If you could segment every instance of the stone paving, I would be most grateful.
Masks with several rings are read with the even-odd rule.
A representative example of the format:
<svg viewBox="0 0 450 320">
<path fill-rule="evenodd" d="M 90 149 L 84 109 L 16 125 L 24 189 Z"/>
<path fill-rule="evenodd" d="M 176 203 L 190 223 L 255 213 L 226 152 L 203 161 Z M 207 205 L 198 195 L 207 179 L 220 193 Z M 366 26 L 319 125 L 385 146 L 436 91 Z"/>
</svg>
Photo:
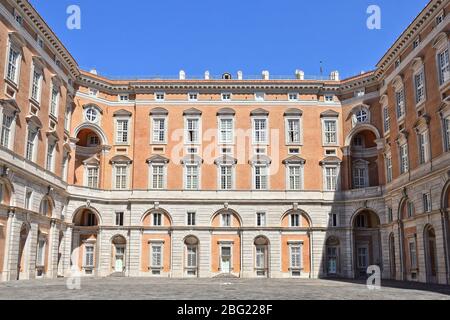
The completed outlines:
<svg viewBox="0 0 450 320">
<path fill-rule="evenodd" d="M 134 278 L 82 278 L 81 283 L 81 290 L 67 290 L 66 279 L 46 280 L 36 280 L 0 283 L 0 300 L 153 300 L 242 300 L 348 300 L 353 299 L 368 300 L 450 300 L 450 287 L 444 286 L 432 286 L 419 284 L 392 282 L 383 282 L 380 290 L 369 290 L 364 283 L 358 282 L 333 280 L 273 279 L 188 279 Z"/>
</svg>

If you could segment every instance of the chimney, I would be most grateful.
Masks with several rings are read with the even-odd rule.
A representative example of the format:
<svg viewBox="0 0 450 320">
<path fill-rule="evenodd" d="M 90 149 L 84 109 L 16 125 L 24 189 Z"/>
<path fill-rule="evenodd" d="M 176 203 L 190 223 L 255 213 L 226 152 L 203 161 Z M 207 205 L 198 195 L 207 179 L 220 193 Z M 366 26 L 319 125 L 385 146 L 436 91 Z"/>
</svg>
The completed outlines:
<svg viewBox="0 0 450 320">
<path fill-rule="evenodd" d="M 210 80 L 210 72 L 209 71 L 205 71 L 204 78 L 206 80 Z"/>
<path fill-rule="evenodd" d="M 96 69 L 91 69 L 90 72 L 91 74 L 96 75 L 98 74 Z"/>
<path fill-rule="evenodd" d="M 296 69 L 298 70 L 295 71 L 296 79 L 300 80 L 304 80 L 304 71 Z"/>
<path fill-rule="evenodd" d="M 243 72 L 242 71 L 238 71 L 237 74 L 238 80 L 243 80 Z"/>
<path fill-rule="evenodd" d="M 340 80 L 339 76 L 339 72 L 337 71 L 332 71 L 330 75 L 330 80 L 334 81 L 338 81 Z"/>
<path fill-rule="evenodd" d="M 179 76 L 179 80 L 184 80 L 186 79 L 186 75 L 185 71 L 181 70 L 180 69 Z"/>
<path fill-rule="evenodd" d="M 265 70 L 263 71 L 262 72 L 262 76 L 263 80 L 268 80 L 270 79 L 270 75 L 269 71 Z"/>
</svg>

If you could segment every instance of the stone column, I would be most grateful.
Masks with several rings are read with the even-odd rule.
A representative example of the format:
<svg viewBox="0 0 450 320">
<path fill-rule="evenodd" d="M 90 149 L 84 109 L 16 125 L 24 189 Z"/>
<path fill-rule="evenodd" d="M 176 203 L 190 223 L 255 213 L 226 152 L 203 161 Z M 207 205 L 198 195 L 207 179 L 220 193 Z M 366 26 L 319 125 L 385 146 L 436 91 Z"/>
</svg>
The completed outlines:
<svg viewBox="0 0 450 320">
<path fill-rule="evenodd" d="M 12 209 L 8 213 L 8 217 L 7 221 L 6 230 L 5 249 L 4 256 L 5 257 L 3 266 L 2 281 L 8 281 L 17 279 L 17 268 L 18 258 L 17 254 L 18 250 L 18 245 L 16 250 L 14 250 L 18 242 L 13 239 L 18 236 L 15 227 L 17 223 L 16 218 L 16 214 Z"/>
<path fill-rule="evenodd" d="M 142 248 L 141 243 L 142 230 L 136 229 L 131 229 L 130 232 L 128 245 L 127 270 L 128 276 L 132 277 L 136 277 L 140 275 L 141 267 L 141 252 Z"/>
<path fill-rule="evenodd" d="M 26 256 L 27 256 L 25 269 L 27 273 L 25 276 L 26 279 L 36 279 L 36 265 L 37 249 L 37 245 L 39 228 L 37 223 L 31 223 L 31 226 L 27 241 L 26 249 Z"/>
<path fill-rule="evenodd" d="M 59 238 L 58 233 L 58 229 L 56 225 L 56 220 L 52 220 L 50 229 L 49 233 L 48 246 L 48 263 L 47 278 L 56 278 L 57 274 L 58 249 Z"/>
</svg>

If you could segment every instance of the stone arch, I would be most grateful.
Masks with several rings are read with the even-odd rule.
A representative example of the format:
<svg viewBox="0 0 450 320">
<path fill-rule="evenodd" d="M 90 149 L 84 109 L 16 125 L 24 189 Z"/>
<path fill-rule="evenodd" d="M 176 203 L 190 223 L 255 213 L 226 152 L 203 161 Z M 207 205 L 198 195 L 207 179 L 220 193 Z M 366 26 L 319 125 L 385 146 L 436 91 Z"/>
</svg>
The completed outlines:
<svg viewBox="0 0 450 320">
<path fill-rule="evenodd" d="M 282 215 L 280 222 L 281 225 L 283 225 L 283 221 L 292 214 L 300 214 L 306 221 L 308 225 L 306 226 L 310 229 L 313 225 L 311 217 L 306 213 L 306 211 L 299 209 L 290 209 Z"/>
<path fill-rule="evenodd" d="M 410 199 L 408 196 L 402 198 L 399 204 L 397 215 L 399 221 L 400 220 L 407 218 L 408 213 L 407 212 L 408 208 L 408 204 L 410 204 L 412 205 L 413 215 L 415 214 L 415 208 L 414 204 Z"/>
<path fill-rule="evenodd" d="M 45 195 L 41 200 L 41 202 L 39 208 L 39 213 L 48 217 L 52 217 L 53 215 L 56 204 L 54 200 L 50 195 Z"/>
<path fill-rule="evenodd" d="M 200 241 L 197 236 L 193 235 L 187 235 L 183 240 L 183 244 L 188 245 L 199 245 L 200 243 Z"/>
<path fill-rule="evenodd" d="M 15 190 L 13 185 L 8 178 L 4 177 L 0 177 L 0 187 L 3 187 L 0 202 L 0 204 L 10 205 L 14 205 L 14 200 Z"/>
<path fill-rule="evenodd" d="M 353 229 L 354 227 L 356 222 L 356 218 L 361 214 L 365 212 L 367 212 L 371 214 L 371 218 L 374 218 L 369 221 L 370 222 L 372 222 L 371 225 L 375 225 L 376 227 L 380 227 L 381 223 L 381 219 L 378 213 L 374 209 L 367 207 L 369 208 L 360 208 L 357 210 L 355 212 L 352 216 L 350 222 Z"/>
<path fill-rule="evenodd" d="M 396 243 L 394 231 L 389 234 L 388 240 L 389 254 L 389 258 L 390 278 L 393 280 L 397 279 L 396 278 L 397 271 L 396 262 L 397 254 L 395 246 Z"/>
<path fill-rule="evenodd" d="M 327 276 L 332 277 L 338 276 L 341 272 L 341 242 L 338 236 L 332 235 L 326 239 L 325 246 L 325 256 L 324 254 L 325 261 L 325 270 Z"/>
<path fill-rule="evenodd" d="M 168 211 L 162 208 L 154 208 L 147 211 L 142 215 L 141 220 L 141 224 L 144 225 L 147 223 L 147 221 L 148 217 L 155 213 L 161 213 L 167 220 L 169 224 L 169 226 L 172 226 L 173 225 L 173 221 L 172 217 Z M 152 225 L 149 220 L 148 222 L 150 223 L 147 224 Z M 164 226 L 166 226 L 165 223 Z"/>
<path fill-rule="evenodd" d="M 361 124 L 357 124 L 350 132 L 347 136 L 345 142 L 345 146 L 351 146 L 352 141 L 353 139 L 357 134 L 367 130 L 371 132 L 375 135 L 376 140 L 380 139 L 381 137 L 379 130 L 373 125 L 368 123 L 363 123 Z"/>
<path fill-rule="evenodd" d="M 441 209 L 444 210 L 448 210 L 450 207 L 450 181 L 449 179 L 445 185 L 444 185 L 442 194 L 441 199 Z"/>
<path fill-rule="evenodd" d="M 224 208 L 215 212 L 211 217 L 210 221 L 210 225 L 213 225 L 214 221 L 216 218 L 218 216 L 224 213 L 230 213 L 237 221 L 239 225 L 239 227 L 241 227 L 243 226 L 243 222 L 242 218 L 237 211 L 228 208 Z"/>
<path fill-rule="evenodd" d="M 82 226 L 83 225 L 79 225 L 82 221 L 83 214 L 87 212 L 93 213 L 96 216 L 97 224 L 96 226 L 100 226 L 104 224 L 103 223 L 101 215 L 99 211 L 93 207 L 84 206 L 79 208 L 73 213 L 71 221 L 77 226 Z"/>
<path fill-rule="evenodd" d="M 123 235 L 117 234 L 111 237 L 111 241 L 110 242 L 114 244 L 122 244 L 126 245 L 127 244 L 127 240 L 126 239 Z"/>
<path fill-rule="evenodd" d="M 425 262 L 425 266 L 427 281 L 429 283 L 437 283 L 438 267 L 438 262 L 436 246 L 436 233 L 435 228 L 430 224 L 426 224 L 423 230 L 424 248 Z"/>
<path fill-rule="evenodd" d="M 107 136 L 102 128 L 96 124 L 90 123 L 84 123 L 80 125 L 74 130 L 74 136 L 77 137 L 82 130 L 90 130 L 97 134 L 98 136 L 101 140 L 101 145 L 109 145 L 108 139 Z"/>
<path fill-rule="evenodd" d="M 270 245 L 270 241 L 268 237 L 264 235 L 259 235 L 255 237 L 254 241 L 254 245 Z"/>
</svg>

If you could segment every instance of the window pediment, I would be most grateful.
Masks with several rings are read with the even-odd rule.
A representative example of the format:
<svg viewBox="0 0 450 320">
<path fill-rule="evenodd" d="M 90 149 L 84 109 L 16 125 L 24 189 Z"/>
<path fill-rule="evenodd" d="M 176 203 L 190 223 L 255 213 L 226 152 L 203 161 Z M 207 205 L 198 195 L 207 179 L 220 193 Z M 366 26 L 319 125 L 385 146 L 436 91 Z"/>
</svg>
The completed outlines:
<svg viewBox="0 0 450 320">
<path fill-rule="evenodd" d="M 256 165 L 260 164 L 265 165 L 269 165 L 273 162 L 272 161 L 269 156 L 263 155 L 256 155 L 249 160 L 249 164 L 252 165 Z"/>
<path fill-rule="evenodd" d="M 448 32 L 443 32 L 436 36 L 433 42 L 433 48 L 436 48 L 434 49 L 439 50 L 445 47 L 446 46 L 448 46 L 448 42 L 449 38 L 448 36 Z"/>
<path fill-rule="evenodd" d="M 40 56 L 33 56 L 32 59 L 35 67 L 41 70 L 41 71 L 45 68 L 46 64 L 45 60 Z"/>
<path fill-rule="evenodd" d="M 224 155 L 218 158 L 214 161 L 215 165 L 233 165 L 237 164 L 237 159 L 236 159 L 232 157 L 227 155 Z"/>
<path fill-rule="evenodd" d="M 98 166 L 100 165 L 100 161 L 98 157 L 96 156 L 94 156 L 89 158 L 84 161 L 83 160 L 83 165 L 88 166 Z"/>
<path fill-rule="evenodd" d="M 306 162 L 306 160 L 298 156 L 292 156 L 284 160 L 283 161 L 282 163 L 286 165 L 293 164 L 297 164 L 304 165 Z"/>
<path fill-rule="evenodd" d="M 404 85 L 403 80 L 403 78 L 400 74 L 393 79 L 392 86 L 394 87 L 395 91 L 399 91 L 399 90 L 403 89 Z"/>
<path fill-rule="evenodd" d="M 131 117 L 132 115 L 133 114 L 129 111 L 122 109 L 121 110 L 114 112 L 113 117 Z"/>
<path fill-rule="evenodd" d="M 9 32 L 9 38 L 10 40 L 13 44 L 22 48 L 22 47 L 26 46 L 26 42 L 25 38 L 18 32 L 16 31 L 13 31 Z"/>
<path fill-rule="evenodd" d="M 342 163 L 342 161 L 341 159 L 337 157 L 331 156 L 332 157 L 327 157 L 320 161 L 320 165 L 322 166 L 331 164 L 332 165 L 338 165 Z"/>
<path fill-rule="evenodd" d="M 164 108 L 157 107 L 159 108 L 155 108 L 150 111 L 150 116 L 166 116 L 170 113 Z"/>
<path fill-rule="evenodd" d="M 41 121 L 37 116 L 33 115 L 30 115 L 26 117 L 26 121 L 27 121 L 29 125 L 32 125 L 38 129 L 41 129 L 43 126 Z"/>
<path fill-rule="evenodd" d="M 414 58 L 412 62 L 411 67 L 414 72 L 418 71 L 423 65 L 423 58 L 421 57 L 417 57 L 415 58 Z"/>
<path fill-rule="evenodd" d="M 113 157 L 110 161 L 111 164 L 131 164 L 133 162 L 129 157 L 122 155 L 117 156 Z"/>
<path fill-rule="evenodd" d="M 199 110 L 195 108 L 191 108 L 187 110 L 186 109 L 183 113 L 183 116 L 201 116 L 202 114 L 203 113 Z"/>
<path fill-rule="evenodd" d="M 339 113 L 335 111 L 331 110 L 328 110 L 320 114 L 321 118 L 337 118 L 339 117 Z"/>
<path fill-rule="evenodd" d="M 301 117 L 303 115 L 303 111 L 299 109 L 293 108 L 286 110 L 286 112 L 284 114 L 285 117 Z"/>
<path fill-rule="evenodd" d="M 2 105 L 5 110 L 5 108 L 8 109 L 13 113 L 17 114 L 21 112 L 21 111 L 15 99 L 0 99 L 0 105 Z"/>
<path fill-rule="evenodd" d="M 260 108 L 255 110 L 254 110 L 249 114 L 252 116 L 267 116 L 269 115 L 269 111 L 268 111 L 264 109 Z"/>
<path fill-rule="evenodd" d="M 152 163 L 165 164 L 169 163 L 170 161 L 169 159 L 160 155 L 155 155 L 146 160 L 147 163 L 150 164 Z"/>
<path fill-rule="evenodd" d="M 235 110 L 234 110 L 230 108 L 224 108 L 220 109 L 217 113 L 217 116 L 235 116 L 236 113 Z"/>
<path fill-rule="evenodd" d="M 181 164 L 195 164 L 199 165 L 203 163 L 204 161 L 200 156 L 196 155 L 188 155 L 181 159 Z"/>
</svg>

